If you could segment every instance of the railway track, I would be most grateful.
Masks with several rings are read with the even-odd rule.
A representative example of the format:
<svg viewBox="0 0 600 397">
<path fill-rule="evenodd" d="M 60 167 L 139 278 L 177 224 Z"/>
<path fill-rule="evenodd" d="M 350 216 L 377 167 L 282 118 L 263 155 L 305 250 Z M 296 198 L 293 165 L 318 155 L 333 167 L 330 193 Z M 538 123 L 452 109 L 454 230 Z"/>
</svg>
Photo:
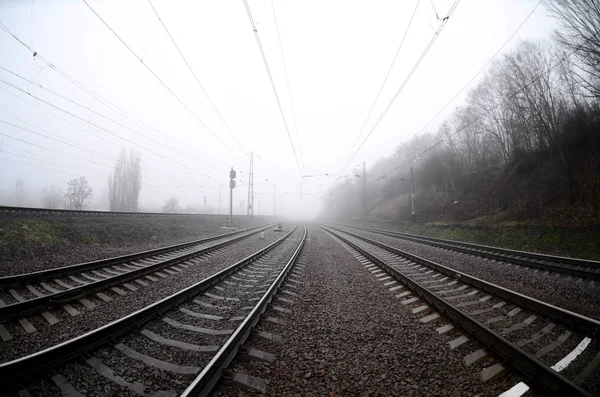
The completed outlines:
<svg viewBox="0 0 600 397">
<path fill-rule="evenodd" d="M 600 322 L 556 307 L 419 257 L 361 235 L 334 227 L 320 226 L 356 250 L 359 260 L 391 290 L 404 306 L 408 306 L 423 324 L 438 324 L 437 333 L 457 332 L 457 337 L 448 343 L 450 349 L 469 348 L 470 339 L 477 339 L 485 348 L 465 352 L 464 365 L 474 365 L 494 353 L 501 359 L 497 363 L 483 369 L 481 374 L 482 378 L 490 378 L 506 370 L 507 365 L 516 368 L 525 380 L 506 392 L 506 396 L 520 396 L 531 388 L 556 395 L 591 396 L 600 392 L 600 380 L 594 375 L 600 363 L 600 344 L 597 337 Z"/>
<path fill-rule="evenodd" d="M 463 253 L 532 268 L 544 271 L 560 273 L 584 279 L 595 280 L 600 280 L 600 262 L 596 261 L 557 256 L 514 250 L 443 239 L 436 238 L 378 229 L 348 225 L 342 225 L 345 227 L 374 233 L 401 239 L 435 247 L 441 248 Z"/>
<path fill-rule="evenodd" d="M 306 240 L 305 227 L 297 227 L 266 247 L 231 266 L 189 287 L 102 327 L 57 345 L 13 361 L 0 364 L 0 384 L 9 395 L 69 395 L 75 396 L 84 395 L 92 389 L 95 393 L 111 395 L 186 396 L 206 396 L 219 379 L 222 371 L 234 357 L 294 265 Z"/>
<path fill-rule="evenodd" d="M 229 246 L 269 228 L 271 224 L 258 227 L 138 253 L 51 269 L 0 278 L 0 342 L 10 341 L 13 337 L 6 323 L 16 323 L 12 327 L 21 328 L 29 334 L 37 331 L 30 316 L 40 312 L 43 324 L 51 326 L 59 322 L 62 315 L 73 316 L 79 315 L 81 308 L 93 310 L 98 302 L 108 302 L 112 300 L 110 294 L 123 295 L 127 292 L 133 292 L 159 280 L 175 275 L 199 260 L 216 254 Z"/>
<path fill-rule="evenodd" d="M 135 216 L 144 217 L 153 216 L 162 217 L 166 216 L 173 217 L 205 216 L 211 214 L 179 213 L 164 213 L 142 212 L 103 211 L 95 210 L 83 210 L 61 209 L 55 209 L 30 207 L 0 206 L 0 213 L 11 214 L 49 215 L 47 214 L 62 215 L 67 215 L 94 216 L 98 215 L 113 216 Z"/>
</svg>

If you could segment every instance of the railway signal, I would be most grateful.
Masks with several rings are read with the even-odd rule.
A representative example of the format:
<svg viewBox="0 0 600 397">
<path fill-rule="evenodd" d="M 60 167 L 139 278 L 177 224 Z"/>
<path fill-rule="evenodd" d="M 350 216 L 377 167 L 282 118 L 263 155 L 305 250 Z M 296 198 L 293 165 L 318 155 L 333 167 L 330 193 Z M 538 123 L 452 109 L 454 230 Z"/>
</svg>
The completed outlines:
<svg viewBox="0 0 600 397">
<path fill-rule="evenodd" d="M 233 196 L 233 190 L 236 186 L 236 182 L 235 180 L 236 176 L 236 172 L 232 167 L 229 174 L 230 180 L 229 186 L 230 188 L 230 208 L 228 222 L 228 227 L 232 227 L 232 216 Z"/>
</svg>

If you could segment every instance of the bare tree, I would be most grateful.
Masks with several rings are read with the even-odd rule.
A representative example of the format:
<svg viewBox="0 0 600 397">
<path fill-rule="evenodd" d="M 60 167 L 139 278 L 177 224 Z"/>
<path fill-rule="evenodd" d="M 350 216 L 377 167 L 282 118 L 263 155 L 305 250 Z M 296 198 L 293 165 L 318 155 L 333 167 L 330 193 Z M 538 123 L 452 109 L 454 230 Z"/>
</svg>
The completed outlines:
<svg viewBox="0 0 600 397">
<path fill-rule="evenodd" d="M 15 180 L 15 188 L 14 186 L 15 194 L 15 201 L 16 205 L 20 206 L 23 205 L 25 197 L 24 192 L 24 183 L 23 179 L 19 178 Z"/>
<path fill-rule="evenodd" d="M 580 85 L 596 100 L 600 99 L 600 3 L 596 0 L 551 0 L 548 5 L 550 12 L 560 23 L 562 30 L 555 35 L 556 39 L 569 53 L 573 52 L 577 59 L 579 69 L 577 75 Z"/>
<path fill-rule="evenodd" d="M 43 188 L 42 195 L 42 203 L 45 208 L 58 208 L 62 199 L 64 195 L 61 189 L 54 185 Z"/>
<path fill-rule="evenodd" d="M 178 201 L 177 197 L 173 196 L 171 196 L 167 201 L 163 207 L 163 212 L 170 213 L 177 212 L 179 209 Z"/>
<path fill-rule="evenodd" d="M 67 192 L 65 196 L 68 201 L 69 209 L 73 209 L 80 210 L 84 208 L 89 201 L 93 196 L 93 190 L 88 184 L 86 177 L 82 176 L 83 177 L 71 179 L 68 183 L 68 187 Z"/>
<path fill-rule="evenodd" d="M 515 114 L 520 128 L 521 134 L 513 144 L 515 148 L 519 147 L 523 142 L 518 141 L 519 138 L 527 138 L 527 135 L 534 136 L 538 149 L 545 150 L 549 147 L 553 146 L 560 132 L 559 117 L 559 111 L 562 105 L 562 97 L 559 93 L 559 75 L 553 71 L 554 56 L 550 50 L 546 49 L 541 45 L 530 42 L 524 42 L 514 51 L 505 57 L 503 67 L 506 71 L 513 94 L 510 99 L 510 103 Z"/>
<path fill-rule="evenodd" d="M 109 175 L 108 182 L 108 193 L 111 211 L 137 211 L 138 208 L 139 196 L 141 189 L 141 160 L 140 155 L 132 150 L 128 156 L 126 150 L 123 149 L 115 165 L 112 175 Z"/>
</svg>

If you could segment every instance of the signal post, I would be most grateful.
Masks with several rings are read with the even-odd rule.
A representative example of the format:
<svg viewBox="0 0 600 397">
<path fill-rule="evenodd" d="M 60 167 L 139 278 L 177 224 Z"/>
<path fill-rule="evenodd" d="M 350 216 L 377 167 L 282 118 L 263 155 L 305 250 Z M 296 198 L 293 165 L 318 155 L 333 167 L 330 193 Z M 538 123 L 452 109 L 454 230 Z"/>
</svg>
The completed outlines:
<svg viewBox="0 0 600 397">
<path fill-rule="evenodd" d="M 236 176 L 236 172 L 232 167 L 229 174 L 230 178 L 230 184 L 229 182 L 230 192 L 230 208 L 228 222 L 228 227 L 232 227 L 232 217 L 233 197 L 233 190 L 236 186 L 236 182 L 235 180 Z"/>
</svg>

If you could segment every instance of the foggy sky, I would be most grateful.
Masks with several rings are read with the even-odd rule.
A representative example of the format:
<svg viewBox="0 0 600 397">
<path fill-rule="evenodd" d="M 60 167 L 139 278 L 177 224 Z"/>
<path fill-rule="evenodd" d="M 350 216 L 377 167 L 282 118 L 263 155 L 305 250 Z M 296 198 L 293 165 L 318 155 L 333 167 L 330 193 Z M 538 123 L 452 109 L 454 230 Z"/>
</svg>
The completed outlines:
<svg viewBox="0 0 600 397">
<path fill-rule="evenodd" d="M 107 209 L 107 179 L 121 148 L 138 150 L 142 158 L 143 185 L 140 200 L 141 209 L 158 210 L 170 195 L 177 196 L 182 207 L 204 208 L 203 197 L 207 196 L 207 206 L 217 207 L 221 184 L 223 212 L 228 202 L 228 172 L 231 166 L 238 170 L 238 187 L 234 193 L 234 209 L 245 212 L 250 151 L 255 153 L 255 213 L 272 214 L 274 188 L 277 193 L 277 214 L 310 217 L 318 212 L 322 196 L 338 174 L 351 174 L 354 167 L 392 153 L 395 147 L 417 133 L 495 53 L 537 4 L 537 0 L 462 0 L 422 64 L 365 145 L 345 170 L 341 169 L 386 74 L 417 1 L 274 1 L 297 123 L 296 131 L 270 0 L 249 1 L 304 175 L 303 194 L 300 198 L 300 173 L 242 0 L 203 1 L 151 1 L 235 137 L 236 142 L 198 86 L 146 0 L 124 1 L 105 0 L 90 1 L 90 5 L 200 120 L 212 130 L 218 140 L 161 85 L 82 1 L 7 0 L 0 2 L 0 21 L 28 46 L 88 89 L 122 108 L 138 121 L 134 123 L 90 97 L 40 60 L 14 38 L 0 30 L 0 66 L 25 77 L 30 83 L 0 69 L 0 78 L 81 118 L 77 119 L 0 82 L 0 120 L 86 148 L 96 155 L 0 122 L 0 133 L 42 146 L 38 147 L 0 135 L 0 200 L 10 204 L 16 177 L 25 180 L 26 204 L 39 206 L 38 198 L 43 186 L 55 185 L 65 190 L 68 179 L 85 175 L 95 191 L 91 208 Z M 399 87 L 440 24 L 431 2 L 422 0 L 397 61 L 363 134 L 364 138 Z M 526 40 L 547 40 L 555 26 L 541 5 L 503 52 Z M 464 93 L 425 129 L 432 132 L 463 101 Z M 454 1 L 433 0 L 441 19 Z M 39 88 L 38 84 L 77 103 L 79 107 Z M 121 125 L 89 112 L 85 107 L 102 114 Z"/>
</svg>

